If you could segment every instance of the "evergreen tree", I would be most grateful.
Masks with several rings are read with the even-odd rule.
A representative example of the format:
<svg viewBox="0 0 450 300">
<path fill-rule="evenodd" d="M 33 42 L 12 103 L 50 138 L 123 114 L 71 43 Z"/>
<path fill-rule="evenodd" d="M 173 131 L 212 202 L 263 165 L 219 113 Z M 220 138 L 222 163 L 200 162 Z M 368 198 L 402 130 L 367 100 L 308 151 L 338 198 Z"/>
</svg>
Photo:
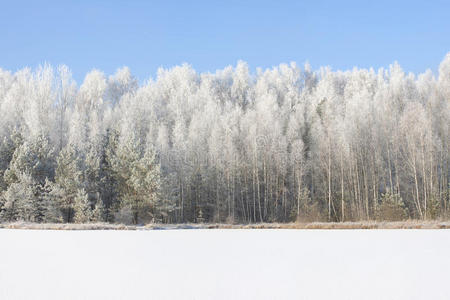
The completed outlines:
<svg viewBox="0 0 450 300">
<path fill-rule="evenodd" d="M 3 194 L 4 202 L 4 206 L 6 218 L 10 220 L 20 220 L 38 222 L 44 221 L 48 204 L 45 200 L 44 187 L 48 179 L 53 179 L 54 168 L 53 149 L 50 144 L 48 138 L 40 135 L 28 141 L 26 141 L 16 148 L 13 155 L 9 166 L 4 175 L 5 181 L 9 188 Z"/>
<path fill-rule="evenodd" d="M 6 171 L 4 177 L 8 184 L 18 181 L 22 173 L 25 173 L 32 177 L 37 183 L 43 185 L 46 179 L 53 180 L 55 171 L 54 150 L 50 143 L 49 139 L 43 135 L 39 135 L 36 137 L 32 137 L 31 140 L 27 140 L 16 149 L 14 153 L 8 169 Z"/>
<path fill-rule="evenodd" d="M 41 208 L 39 201 L 36 196 L 36 183 L 29 174 L 21 173 L 18 177 L 16 181 L 12 183 L 2 196 L 4 202 L 4 206 L 2 214 L 2 219 L 8 221 L 18 221 L 18 220 L 31 222 L 36 220 Z"/>
<path fill-rule="evenodd" d="M 59 205 L 65 222 L 73 222 L 75 199 L 79 189 L 83 188 L 83 178 L 82 165 L 80 153 L 73 144 L 67 144 L 59 154 L 57 159 L 55 175 L 55 181 L 51 189 L 50 195 Z"/>
<path fill-rule="evenodd" d="M 86 195 L 88 206 L 95 211 L 95 218 L 112 222 L 120 209 L 122 220 L 176 222 L 194 222 L 200 217 L 206 221 L 251 222 L 305 220 L 344 221 L 391 218 L 388 209 L 400 216 L 403 210 L 389 198 L 402 199 L 406 218 L 437 218 L 450 216 L 450 143 L 449 110 L 450 54 L 440 64 L 438 78 L 429 71 L 418 75 L 406 74 L 396 62 L 386 70 L 358 69 L 342 72 L 324 68 L 314 71 L 306 64 L 303 70 L 292 64 L 283 64 L 251 75 L 244 61 L 213 74 L 198 74 L 188 65 L 158 70 L 157 77 L 140 86 L 126 67 L 108 78 L 98 70 L 91 71 L 78 89 L 67 68 L 62 66 L 56 73 L 48 64 L 33 71 L 27 68 L 15 73 L 0 71 L 0 213 L 3 220 L 20 220 L 41 222 L 74 221 L 76 198 L 79 212 Z M 85 218 L 85 210 L 81 209 L 81 219 Z"/>
<path fill-rule="evenodd" d="M 100 199 L 99 199 L 96 204 L 92 214 L 92 220 L 96 222 L 104 222 L 107 220 L 106 215 L 106 210 L 102 200 Z"/>
<path fill-rule="evenodd" d="M 0 193 L 7 189 L 7 182 L 5 181 L 4 174 L 8 168 L 12 159 L 13 155 L 15 151 L 23 142 L 22 138 L 20 134 L 17 130 L 13 130 L 10 136 L 5 136 L 0 144 Z"/>
<path fill-rule="evenodd" d="M 99 183 L 100 197 L 105 209 L 105 220 L 110 222 L 114 221 L 114 212 L 118 210 L 120 205 L 119 200 L 119 194 L 117 178 L 114 172 L 113 166 L 111 164 L 111 159 L 115 157 L 118 144 L 118 133 L 116 130 L 108 129 L 105 136 L 101 154 L 99 175 L 100 179 Z"/>
<path fill-rule="evenodd" d="M 47 179 L 44 185 L 39 187 L 41 189 L 39 194 L 42 199 L 42 208 L 44 208 L 41 213 L 40 218 L 41 222 L 51 222 L 53 223 L 58 222 L 62 222 L 63 218 L 61 209 L 60 205 L 60 201 L 57 201 L 53 195 L 53 191 L 54 183 L 48 180 Z"/>
<path fill-rule="evenodd" d="M 143 154 L 140 143 L 134 136 L 130 136 L 126 141 L 119 145 L 116 152 L 109 157 L 110 162 L 114 171 L 120 193 L 122 204 L 130 207 L 133 215 L 132 217 L 135 224 L 139 221 L 139 215 L 145 210 L 149 209 L 151 205 L 155 203 L 157 199 L 159 190 L 159 166 L 155 160 L 155 153 L 151 147 L 148 147 Z"/>
<path fill-rule="evenodd" d="M 74 221 L 77 223 L 86 223 L 91 221 L 92 217 L 92 211 L 90 203 L 88 197 L 88 195 L 84 189 L 79 189 L 74 200 Z"/>
</svg>

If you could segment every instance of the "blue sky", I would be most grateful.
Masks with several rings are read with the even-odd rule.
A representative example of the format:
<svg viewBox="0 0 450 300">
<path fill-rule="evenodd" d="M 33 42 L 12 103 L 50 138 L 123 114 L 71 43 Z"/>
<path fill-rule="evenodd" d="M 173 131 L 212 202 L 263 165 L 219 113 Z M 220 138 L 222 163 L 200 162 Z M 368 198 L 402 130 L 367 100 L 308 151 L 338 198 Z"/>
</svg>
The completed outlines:
<svg viewBox="0 0 450 300">
<path fill-rule="evenodd" d="M 397 60 L 406 71 L 421 72 L 429 68 L 436 72 L 439 63 L 450 48 L 450 1 L 263 1 L 165 1 L 3 1 L 0 8 L 0 68 L 15 71 L 25 66 L 35 67 L 45 62 L 55 65 L 64 63 L 70 67 L 77 82 L 82 81 L 84 74 L 95 67 L 110 75 L 119 67 L 127 65 L 140 80 L 155 76 L 158 66 L 169 67 L 186 62 L 190 64 L 198 71 L 214 71 L 229 65 L 233 65 L 240 59 L 247 61 L 253 71 L 257 67 L 271 67 L 280 63 L 294 61 L 301 64 L 308 60 L 313 68 L 329 65 L 334 69 L 349 69 L 355 67 L 385 67 Z"/>
</svg>

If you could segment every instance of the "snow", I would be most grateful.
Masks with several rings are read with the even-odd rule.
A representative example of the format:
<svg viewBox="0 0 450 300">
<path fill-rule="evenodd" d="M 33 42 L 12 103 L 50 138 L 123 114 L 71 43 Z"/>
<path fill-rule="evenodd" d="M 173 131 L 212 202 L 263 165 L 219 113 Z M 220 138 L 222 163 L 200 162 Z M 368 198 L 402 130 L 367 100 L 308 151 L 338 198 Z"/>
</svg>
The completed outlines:
<svg viewBox="0 0 450 300">
<path fill-rule="evenodd" d="M 138 231 L 62 231 L 14 230 L 2 229 L 0 233 L 0 299 L 347 299 L 450 299 L 448 284 L 450 269 L 450 230 L 172 230 Z"/>
</svg>

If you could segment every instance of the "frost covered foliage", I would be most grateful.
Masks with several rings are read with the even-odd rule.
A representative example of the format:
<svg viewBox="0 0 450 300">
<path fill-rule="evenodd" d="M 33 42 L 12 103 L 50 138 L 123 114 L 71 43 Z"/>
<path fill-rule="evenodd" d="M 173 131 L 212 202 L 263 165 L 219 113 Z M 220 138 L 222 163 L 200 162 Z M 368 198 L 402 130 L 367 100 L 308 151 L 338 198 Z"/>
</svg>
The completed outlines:
<svg viewBox="0 0 450 300">
<path fill-rule="evenodd" d="M 75 83 L 67 67 L 52 68 L 46 65 L 34 71 L 23 69 L 14 74 L 0 69 L 0 221 L 112 222 L 125 219 L 131 222 L 246 222 L 329 221 L 442 218 L 450 216 L 449 183 L 450 53 L 441 62 L 437 78 L 430 70 L 421 75 L 406 74 L 397 63 L 379 71 L 360 69 L 342 72 L 323 68 L 313 72 L 308 64 L 301 68 L 292 63 L 252 74 L 245 62 L 213 73 L 198 73 L 187 65 L 159 70 L 157 77 L 140 85 L 126 67 L 108 77 L 96 70 L 88 73 L 80 87 Z"/>
</svg>

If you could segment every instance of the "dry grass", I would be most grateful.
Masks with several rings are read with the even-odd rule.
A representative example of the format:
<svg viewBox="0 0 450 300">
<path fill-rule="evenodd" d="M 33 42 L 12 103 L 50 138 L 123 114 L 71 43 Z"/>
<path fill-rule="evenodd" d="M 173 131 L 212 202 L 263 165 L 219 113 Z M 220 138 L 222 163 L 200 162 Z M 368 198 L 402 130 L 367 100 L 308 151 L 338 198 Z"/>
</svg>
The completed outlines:
<svg viewBox="0 0 450 300">
<path fill-rule="evenodd" d="M 364 221 L 360 222 L 323 222 L 301 223 L 261 223 L 241 225 L 215 224 L 206 225 L 206 228 L 224 228 L 247 229 L 326 229 L 399 229 L 450 229 L 450 222 L 445 221 L 414 221 L 391 222 Z"/>
<path fill-rule="evenodd" d="M 9 229 L 20 229 L 43 230 L 136 230 L 136 226 L 130 226 L 122 224 L 95 223 L 80 224 L 68 223 L 33 223 L 17 222 L 12 223 L 6 223 L 0 224 L 0 228 Z"/>
<path fill-rule="evenodd" d="M 182 229 L 326 229 L 418 229 L 450 229 L 450 221 L 430 221 L 408 220 L 410 221 L 392 222 L 362 221 L 360 222 L 345 222 L 341 223 L 335 222 L 290 223 L 265 223 L 243 224 L 225 224 L 221 223 L 203 224 L 148 224 L 144 226 L 102 223 L 74 224 L 48 223 L 44 224 L 19 222 L 11 223 L 6 223 L 0 224 L 0 228 L 11 229 L 52 230 L 159 230 Z"/>
<path fill-rule="evenodd" d="M 311 223 L 295 224 L 293 228 L 302 229 L 450 229 L 450 222 L 430 221 L 414 221 L 383 222 L 372 221 L 354 222 L 332 223 Z"/>
</svg>

